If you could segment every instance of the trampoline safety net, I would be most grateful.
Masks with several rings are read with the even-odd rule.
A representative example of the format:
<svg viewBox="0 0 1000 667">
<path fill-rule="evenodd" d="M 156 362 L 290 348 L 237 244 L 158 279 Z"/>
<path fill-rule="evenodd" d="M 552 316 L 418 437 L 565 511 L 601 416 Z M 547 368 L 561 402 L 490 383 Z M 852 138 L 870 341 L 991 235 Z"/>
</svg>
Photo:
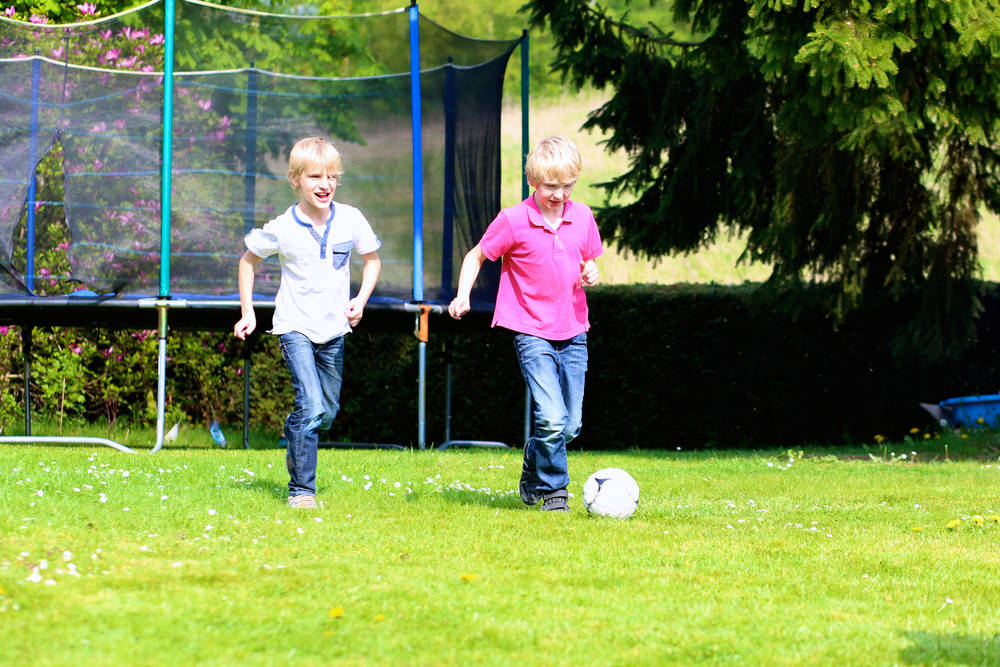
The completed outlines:
<svg viewBox="0 0 1000 667">
<path fill-rule="evenodd" d="M 331 139 L 344 156 L 345 171 L 336 199 L 361 208 L 382 240 L 383 271 L 375 297 L 405 300 L 413 298 L 415 255 L 425 301 L 447 301 L 453 293 L 463 254 L 476 242 L 500 206 L 500 118 L 502 83 L 509 57 L 521 40 L 489 41 L 459 37 L 421 15 L 418 20 L 420 109 L 411 104 L 410 46 L 412 9 L 350 17 L 313 17 L 264 14 L 189 0 L 175 3 L 170 139 L 169 294 L 234 298 L 243 236 L 289 206 L 295 199 L 286 178 L 288 150 L 297 139 L 315 134 Z M 0 18 L 0 295 L 49 296 L 57 284 L 100 294 L 156 295 L 161 292 L 161 208 L 164 155 L 166 39 L 163 0 L 157 0 L 111 18 L 69 25 L 36 25 Z M 68 228 L 63 274 L 36 261 L 34 245 L 38 211 L 55 209 Z M 62 201 L 40 199 L 35 168 L 56 155 Z M 276 260 L 262 262 L 255 285 L 258 294 L 274 295 L 280 274 Z M 497 271 L 484 271 L 476 289 L 479 300 L 493 301 Z M 414 179 L 413 112 L 420 116 L 420 179 Z M 414 221 L 414 181 L 421 182 L 422 221 Z M 360 279 L 360 263 L 354 267 L 355 285 Z"/>
</svg>

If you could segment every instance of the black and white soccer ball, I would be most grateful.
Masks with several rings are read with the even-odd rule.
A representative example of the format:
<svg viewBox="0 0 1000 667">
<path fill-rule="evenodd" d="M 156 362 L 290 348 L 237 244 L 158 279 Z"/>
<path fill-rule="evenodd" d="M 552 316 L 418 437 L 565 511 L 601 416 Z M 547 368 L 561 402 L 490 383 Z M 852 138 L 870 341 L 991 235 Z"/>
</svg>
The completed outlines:
<svg viewBox="0 0 1000 667">
<path fill-rule="evenodd" d="M 640 492 L 638 484 L 630 474 L 619 468 L 606 468 L 597 471 L 590 475 L 583 485 L 582 497 L 584 505 L 590 514 L 598 516 L 626 519 L 632 516 L 636 510 L 639 502 Z"/>
</svg>

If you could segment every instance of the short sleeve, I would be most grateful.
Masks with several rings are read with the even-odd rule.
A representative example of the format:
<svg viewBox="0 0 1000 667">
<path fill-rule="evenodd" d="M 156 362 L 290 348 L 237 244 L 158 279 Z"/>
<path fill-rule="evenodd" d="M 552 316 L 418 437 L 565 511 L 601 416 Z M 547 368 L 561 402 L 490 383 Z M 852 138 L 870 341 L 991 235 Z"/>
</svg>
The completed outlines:
<svg viewBox="0 0 1000 667">
<path fill-rule="evenodd" d="M 269 222 L 262 228 L 257 228 L 250 231 L 244 238 L 244 243 L 247 249 L 256 255 L 262 258 L 266 258 L 279 253 L 279 245 L 273 222 Z"/>
<path fill-rule="evenodd" d="M 363 255 L 374 252 L 380 248 L 382 244 L 367 220 L 359 210 L 354 232 L 354 246 L 358 253 Z"/>
<path fill-rule="evenodd" d="M 479 243 L 480 248 L 489 261 L 496 261 L 512 249 L 513 245 L 513 233 L 505 214 L 501 211 L 486 229 Z"/>
<path fill-rule="evenodd" d="M 589 260 L 597 257 L 603 254 L 604 249 L 598 228 L 592 214 L 591 213 L 590 220 L 585 259 Z"/>
</svg>

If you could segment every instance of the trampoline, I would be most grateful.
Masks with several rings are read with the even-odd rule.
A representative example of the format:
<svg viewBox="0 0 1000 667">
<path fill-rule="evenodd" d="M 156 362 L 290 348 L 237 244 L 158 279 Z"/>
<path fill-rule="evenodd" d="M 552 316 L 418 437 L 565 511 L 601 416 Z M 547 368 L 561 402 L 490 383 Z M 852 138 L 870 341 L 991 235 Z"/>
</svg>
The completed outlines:
<svg viewBox="0 0 1000 667">
<path fill-rule="evenodd" d="M 170 327 L 227 331 L 239 317 L 236 267 L 245 234 L 283 210 L 294 198 L 284 176 L 290 146 L 302 136 L 328 136 L 343 154 L 346 171 L 336 197 L 363 210 L 381 239 L 382 276 L 368 307 L 377 317 L 414 317 L 419 359 L 417 446 L 425 449 L 425 358 L 430 314 L 440 314 L 454 292 L 461 260 L 500 207 L 500 116 L 504 75 L 515 48 L 521 53 L 522 156 L 527 153 L 528 32 L 509 40 L 477 40 L 453 33 L 420 14 L 417 4 L 382 13 L 348 16 L 281 15 L 226 7 L 199 0 L 155 0 L 113 17 L 66 25 L 38 25 L 0 18 L 0 324 L 21 325 L 25 343 L 25 437 L 0 437 L 0 443 L 30 440 L 30 329 L 39 326 L 93 326 L 156 329 L 158 335 L 156 452 L 163 446 L 167 338 Z M 68 273 L 56 281 L 49 267 L 39 265 L 37 242 L 40 210 L 60 209 L 71 239 L 64 250 Z M 281 270 L 273 258 L 258 267 L 254 299 L 260 322 L 269 321 Z M 59 201 L 38 199 L 38 165 L 54 154 L 61 160 L 62 196 Z M 472 292 L 477 309 L 491 309 L 500 267 L 486 266 Z M 360 264 L 351 268 L 354 291 L 360 279 Z M 446 432 L 445 444 L 499 445 L 451 440 Z M 74 285 L 71 291 L 54 292 L 56 283 Z"/>
</svg>

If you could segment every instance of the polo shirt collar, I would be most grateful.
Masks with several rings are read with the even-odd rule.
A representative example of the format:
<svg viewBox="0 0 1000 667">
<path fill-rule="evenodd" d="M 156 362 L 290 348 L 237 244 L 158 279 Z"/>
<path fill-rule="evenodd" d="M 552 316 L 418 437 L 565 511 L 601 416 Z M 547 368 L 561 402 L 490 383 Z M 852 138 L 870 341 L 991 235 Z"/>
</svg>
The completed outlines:
<svg viewBox="0 0 1000 667">
<path fill-rule="evenodd" d="M 541 227 L 549 228 L 534 198 L 533 192 L 525 201 L 528 213 L 528 220 L 533 225 Z M 562 217 L 562 224 L 570 223 L 577 219 L 576 214 L 577 208 L 571 200 L 567 200 L 564 205 L 564 209 Z"/>
</svg>

